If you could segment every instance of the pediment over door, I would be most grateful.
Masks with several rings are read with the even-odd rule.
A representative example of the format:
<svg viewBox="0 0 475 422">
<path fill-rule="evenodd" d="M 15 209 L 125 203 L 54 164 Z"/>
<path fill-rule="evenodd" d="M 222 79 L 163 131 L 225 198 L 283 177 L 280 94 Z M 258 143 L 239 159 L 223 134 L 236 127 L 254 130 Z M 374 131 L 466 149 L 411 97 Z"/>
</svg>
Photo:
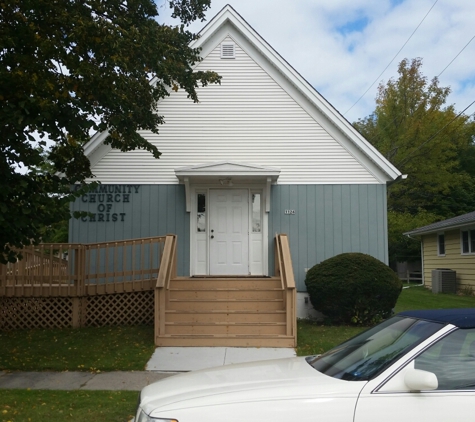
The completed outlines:
<svg viewBox="0 0 475 422">
<path fill-rule="evenodd" d="M 226 161 L 224 162 L 205 163 L 199 165 L 175 169 L 175 174 L 181 183 L 185 184 L 186 196 L 186 203 L 187 211 L 190 212 L 191 208 L 191 199 L 190 184 L 204 183 L 230 187 L 238 183 L 241 185 L 248 183 L 265 183 L 270 198 L 270 188 L 271 184 L 276 182 L 280 174 L 280 169 L 260 166 L 252 164 Z M 267 205 L 271 202 L 267 200 Z M 269 208 L 265 210 L 269 213 Z"/>
<path fill-rule="evenodd" d="M 260 166 L 251 164 L 227 161 L 225 162 L 221 162 L 207 163 L 194 166 L 180 168 L 175 170 L 176 177 L 181 180 L 185 177 L 191 177 L 195 178 L 200 177 L 204 178 L 223 177 L 254 177 L 252 178 L 260 177 L 265 178 L 270 177 L 274 183 L 280 175 L 280 169 Z"/>
</svg>

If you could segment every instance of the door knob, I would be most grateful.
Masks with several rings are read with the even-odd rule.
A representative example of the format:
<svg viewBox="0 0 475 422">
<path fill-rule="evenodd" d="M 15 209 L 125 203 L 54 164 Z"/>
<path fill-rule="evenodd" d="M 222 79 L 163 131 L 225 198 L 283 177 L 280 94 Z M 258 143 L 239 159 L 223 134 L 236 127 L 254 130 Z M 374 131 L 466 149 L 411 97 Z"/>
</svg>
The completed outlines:
<svg viewBox="0 0 475 422">
<path fill-rule="evenodd" d="M 215 236 L 211 235 L 211 239 L 214 239 L 214 237 Z"/>
</svg>

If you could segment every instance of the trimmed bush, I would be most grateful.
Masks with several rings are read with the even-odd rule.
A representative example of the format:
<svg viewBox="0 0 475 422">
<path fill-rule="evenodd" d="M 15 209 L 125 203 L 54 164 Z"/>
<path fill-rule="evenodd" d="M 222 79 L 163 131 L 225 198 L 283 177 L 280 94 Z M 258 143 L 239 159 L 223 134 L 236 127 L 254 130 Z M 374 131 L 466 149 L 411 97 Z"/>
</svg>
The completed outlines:
<svg viewBox="0 0 475 422">
<path fill-rule="evenodd" d="M 317 310 L 329 318 L 331 323 L 338 324 L 371 325 L 390 316 L 402 289 L 402 284 L 396 273 L 386 265 L 372 256 L 360 253 L 344 253 L 326 260 L 312 267 L 308 272 L 305 280 L 312 305 Z"/>
</svg>

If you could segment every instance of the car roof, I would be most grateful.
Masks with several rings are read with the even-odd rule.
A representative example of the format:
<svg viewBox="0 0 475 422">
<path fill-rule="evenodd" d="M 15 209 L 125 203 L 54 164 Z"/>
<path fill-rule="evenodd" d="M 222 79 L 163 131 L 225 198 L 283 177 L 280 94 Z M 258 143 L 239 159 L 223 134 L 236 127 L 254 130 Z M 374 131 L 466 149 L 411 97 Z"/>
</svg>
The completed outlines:
<svg viewBox="0 0 475 422">
<path fill-rule="evenodd" d="M 475 308 L 461 308 L 457 309 L 446 309 L 424 310 L 420 310 L 404 311 L 397 314 L 402 316 L 444 323 L 449 323 L 460 328 L 475 328 Z"/>
</svg>

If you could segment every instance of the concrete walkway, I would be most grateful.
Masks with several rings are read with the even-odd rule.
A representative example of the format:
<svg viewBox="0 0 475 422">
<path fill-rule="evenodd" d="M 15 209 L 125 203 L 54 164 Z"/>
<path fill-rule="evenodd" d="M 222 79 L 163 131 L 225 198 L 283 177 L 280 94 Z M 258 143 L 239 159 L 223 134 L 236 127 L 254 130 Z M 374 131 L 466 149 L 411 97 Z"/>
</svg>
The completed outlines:
<svg viewBox="0 0 475 422">
<path fill-rule="evenodd" d="M 228 347 L 158 347 L 153 354 L 145 369 L 149 371 L 162 371 L 166 372 L 170 371 L 175 372 L 191 371 L 224 365 L 247 362 L 291 357 L 295 357 L 297 352 L 292 348 L 250 348 Z"/>
<path fill-rule="evenodd" d="M 127 372 L 123 371 L 96 373 L 82 372 L 10 372 L 0 371 L 0 389 L 36 389 L 59 390 L 122 390 L 139 391 L 147 385 L 164 378 L 183 372 L 236 363 L 291 357 L 297 356 L 294 349 L 276 348 L 226 348 L 190 347 L 186 348 L 174 347 L 162 347 L 156 349 L 146 367 L 146 371 L 135 371 Z"/>
<path fill-rule="evenodd" d="M 146 371 L 126 372 L 107 372 L 101 373 L 77 372 L 2 372 L 0 374 L 0 389 L 34 389 L 57 390 L 122 390 L 139 391 L 144 387 L 149 384 L 175 374 L 171 372 L 167 373 L 155 373 Z"/>
</svg>

